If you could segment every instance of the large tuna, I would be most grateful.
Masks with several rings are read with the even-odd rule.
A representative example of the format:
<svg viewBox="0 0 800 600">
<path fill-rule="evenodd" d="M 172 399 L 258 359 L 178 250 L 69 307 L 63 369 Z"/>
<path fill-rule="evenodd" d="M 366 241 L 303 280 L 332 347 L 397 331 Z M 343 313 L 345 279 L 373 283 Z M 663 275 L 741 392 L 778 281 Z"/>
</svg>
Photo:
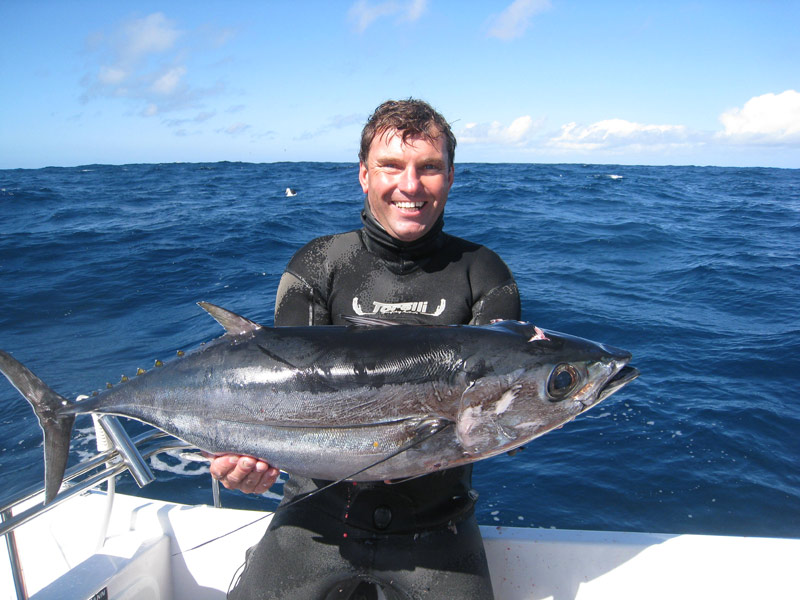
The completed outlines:
<svg viewBox="0 0 800 600">
<path fill-rule="evenodd" d="M 633 380 L 639 372 L 628 364 L 630 353 L 583 339 L 539 329 L 528 323 L 505 321 L 486 326 L 411 326 L 358 318 L 349 326 L 266 328 L 212 304 L 199 303 L 227 329 L 225 335 L 176 360 L 81 402 L 71 402 L 57 394 L 11 356 L 0 350 L 0 370 L 34 407 L 45 436 L 46 502 L 56 495 L 63 477 L 75 415 L 79 413 L 115 414 L 144 421 L 208 452 L 254 455 L 289 473 L 323 479 L 384 480 L 410 477 L 487 458 L 513 449 L 570 420 Z"/>
</svg>

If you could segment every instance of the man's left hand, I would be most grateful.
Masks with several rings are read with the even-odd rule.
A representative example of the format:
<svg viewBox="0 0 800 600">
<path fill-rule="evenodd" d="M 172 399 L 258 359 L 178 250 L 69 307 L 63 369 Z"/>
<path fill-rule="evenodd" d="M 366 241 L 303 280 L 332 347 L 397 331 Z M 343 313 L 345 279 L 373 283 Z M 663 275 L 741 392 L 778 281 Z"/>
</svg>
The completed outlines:
<svg viewBox="0 0 800 600">
<path fill-rule="evenodd" d="M 218 456 L 211 456 L 210 470 L 212 477 L 220 481 L 225 488 L 233 490 L 238 490 L 244 493 L 264 493 L 274 484 L 279 475 L 279 470 L 271 466 L 266 462 L 253 457 L 230 454 Z"/>
</svg>

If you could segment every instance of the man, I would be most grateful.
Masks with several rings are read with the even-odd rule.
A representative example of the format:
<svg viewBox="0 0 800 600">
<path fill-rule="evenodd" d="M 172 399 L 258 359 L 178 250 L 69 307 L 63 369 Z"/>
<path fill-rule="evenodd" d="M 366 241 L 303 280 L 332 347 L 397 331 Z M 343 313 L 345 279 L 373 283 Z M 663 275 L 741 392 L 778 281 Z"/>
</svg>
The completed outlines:
<svg viewBox="0 0 800 600">
<path fill-rule="evenodd" d="M 345 324 L 345 315 L 364 315 L 419 324 L 485 324 L 494 319 L 519 319 L 519 293 L 510 271 L 498 256 L 484 247 L 443 233 L 443 212 L 454 177 L 453 159 L 456 141 L 446 121 L 426 103 L 416 100 L 384 102 L 371 116 L 362 133 L 358 179 L 366 196 L 360 230 L 313 239 L 292 258 L 281 280 L 276 301 L 275 326 L 295 326 Z M 482 541 L 474 515 L 475 492 L 471 488 L 471 464 L 402 482 L 343 482 L 279 511 L 261 542 L 248 552 L 247 564 L 230 598 L 274 598 L 306 600 L 337 598 L 378 598 L 378 589 L 387 598 L 454 598 L 489 599 L 493 597 Z M 254 458 L 222 456 L 212 463 L 211 473 L 227 487 L 249 492 L 263 492 L 276 481 L 277 470 Z M 292 476 L 284 488 L 284 504 L 330 483 Z"/>
</svg>

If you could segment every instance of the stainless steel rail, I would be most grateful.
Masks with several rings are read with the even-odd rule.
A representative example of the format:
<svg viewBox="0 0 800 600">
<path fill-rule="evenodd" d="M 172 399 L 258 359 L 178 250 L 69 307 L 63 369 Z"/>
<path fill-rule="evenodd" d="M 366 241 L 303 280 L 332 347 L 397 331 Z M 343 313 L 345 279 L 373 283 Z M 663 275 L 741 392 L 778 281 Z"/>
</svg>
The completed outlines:
<svg viewBox="0 0 800 600">
<path fill-rule="evenodd" d="M 24 600 L 28 597 L 17 547 L 13 532 L 10 532 L 6 537 L 7 548 L 12 575 L 16 596 L 18 600 Z M 0 523 L 5 522 L 11 515 L 10 511 L 5 512 L 0 512 Z"/>
<path fill-rule="evenodd" d="M 100 453 L 66 470 L 63 481 L 66 483 L 117 458 L 118 454 L 115 448 Z M 0 513 L 10 509 L 43 492 L 43 486 L 34 485 L 20 492 L 17 496 L 0 507 Z M 133 444 L 138 447 L 143 446 L 161 438 L 167 438 L 169 435 L 159 430 L 153 429 L 133 438 Z M 60 494 L 54 499 L 54 503 L 59 502 Z M 171 438 L 172 443 L 176 442 L 175 438 Z"/>
<path fill-rule="evenodd" d="M 128 469 L 127 463 L 119 460 L 120 454 L 114 449 L 97 455 L 70 468 L 65 475 L 64 482 L 71 481 L 91 471 L 102 467 L 107 463 L 114 463 L 105 467 L 100 471 L 60 491 L 53 501 L 45 505 L 36 505 L 8 519 L 0 525 L 0 535 L 4 535 L 33 518 L 57 506 L 63 502 L 90 489 Z M 151 442 L 147 448 L 140 453 L 145 460 L 156 454 L 170 450 L 192 448 L 188 443 L 169 437 L 158 430 L 141 435 L 133 441 L 137 448 Z M 15 498 L 0 508 L 0 513 L 7 514 L 20 504 L 43 492 L 43 487 L 35 487 L 27 489 Z"/>
<path fill-rule="evenodd" d="M 16 549 L 14 534 L 15 529 L 65 501 L 94 487 L 128 469 L 140 485 L 153 481 L 145 460 L 156 454 L 171 450 L 193 448 L 189 444 L 171 437 L 160 431 L 154 430 L 143 433 L 132 440 L 128 439 L 119 445 L 115 439 L 115 448 L 100 453 L 72 467 L 65 472 L 64 482 L 69 483 L 82 477 L 78 482 L 65 486 L 48 505 L 38 504 L 14 515 L 14 509 L 44 491 L 43 486 L 33 486 L 25 490 L 0 508 L 0 536 L 6 535 L 6 539 L 17 598 L 23 600 L 27 598 L 22 569 Z"/>
<path fill-rule="evenodd" d="M 121 456 L 124 463 L 139 486 L 142 487 L 154 481 L 155 477 L 152 473 L 149 467 L 124 429 L 116 417 L 108 415 L 101 415 L 97 418 L 104 432 Z"/>
</svg>

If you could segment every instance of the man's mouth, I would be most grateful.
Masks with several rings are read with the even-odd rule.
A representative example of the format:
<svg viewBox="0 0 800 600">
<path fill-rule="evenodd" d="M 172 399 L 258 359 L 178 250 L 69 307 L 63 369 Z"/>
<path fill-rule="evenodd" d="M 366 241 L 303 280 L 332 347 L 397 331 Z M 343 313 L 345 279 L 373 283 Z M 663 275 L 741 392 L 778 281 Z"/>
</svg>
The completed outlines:
<svg viewBox="0 0 800 600">
<path fill-rule="evenodd" d="M 402 210 L 409 211 L 416 211 L 422 209 L 427 202 L 422 201 L 418 202 L 406 201 L 396 201 L 391 204 Z"/>
</svg>

